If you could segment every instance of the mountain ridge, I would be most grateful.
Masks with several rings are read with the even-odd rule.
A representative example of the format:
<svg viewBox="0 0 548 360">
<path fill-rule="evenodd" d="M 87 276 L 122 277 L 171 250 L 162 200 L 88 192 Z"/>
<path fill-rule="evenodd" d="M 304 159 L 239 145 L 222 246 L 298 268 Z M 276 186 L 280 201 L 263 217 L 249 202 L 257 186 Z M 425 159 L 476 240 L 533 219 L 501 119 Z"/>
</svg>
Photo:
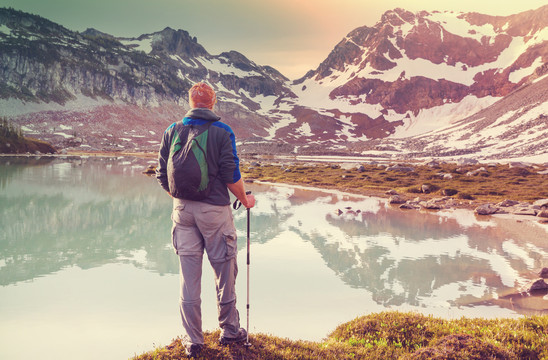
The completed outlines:
<svg viewBox="0 0 548 360">
<path fill-rule="evenodd" d="M 74 32 L 39 16 L 0 8 L 0 62 L 4 65 L 0 71 L 0 114 L 21 125 L 28 134 L 50 141 L 58 147 L 110 150 L 152 151 L 158 146 L 159 135 L 171 123 L 180 119 L 187 109 L 186 92 L 194 82 L 205 80 L 214 86 L 219 100 L 216 110 L 235 131 L 243 146 L 251 151 L 317 153 L 355 151 L 361 154 L 383 142 L 398 151 L 383 155 L 406 157 L 403 138 L 413 143 L 413 136 L 445 127 L 453 121 L 465 119 L 546 74 L 548 64 L 548 6 L 503 18 L 474 13 L 422 12 L 413 13 L 400 8 L 387 11 L 375 25 L 356 28 L 340 41 L 321 64 L 301 78 L 291 81 L 273 67 L 258 65 L 239 52 L 229 51 L 213 56 L 188 32 L 167 27 L 160 31 L 131 38 L 116 37 L 92 28 L 80 33 Z M 541 112 L 548 111 L 543 104 Z"/>
</svg>

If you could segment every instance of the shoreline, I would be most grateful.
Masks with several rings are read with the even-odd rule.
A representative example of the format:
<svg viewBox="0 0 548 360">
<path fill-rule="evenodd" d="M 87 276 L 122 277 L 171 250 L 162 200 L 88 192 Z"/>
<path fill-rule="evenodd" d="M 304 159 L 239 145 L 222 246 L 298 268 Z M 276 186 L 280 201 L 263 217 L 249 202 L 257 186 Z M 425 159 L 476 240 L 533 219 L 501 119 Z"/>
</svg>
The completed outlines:
<svg viewBox="0 0 548 360">
<path fill-rule="evenodd" d="M 540 183 L 545 186 L 531 186 L 530 190 L 548 188 L 548 164 L 529 164 L 508 162 L 487 164 L 464 159 L 461 164 L 432 160 L 426 162 L 417 160 L 403 161 L 395 161 L 391 159 L 370 159 L 352 156 L 347 157 L 283 155 L 278 156 L 266 155 L 256 155 L 248 156 L 244 154 L 241 158 L 240 167 L 244 181 L 276 185 L 300 186 L 313 190 L 333 191 L 355 196 L 375 197 L 387 201 L 388 205 L 408 210 L 431 211 L 466 209 L 475 212 L 477 216 L 494 216 L 519 221 L 534 221 L 548 228 L 548 217 L 539 217 L 535 215 L 544 207 L 535 207 L 534 201 L 548 198 L 548 191 L 542 196 L 537 196 L 533 201 L 530 193 L 524 192 L 528 199 L 513 193 L 501 195 L 499 188 L 504 186 L 495 180 L 480 191 L 486 194 L 479 195 L 461 190 L 455 195 L 443 191 L 454 190 L 444 188 L 445 178 L 464 177 L 459 184 L 450 184 L 455 188 L 469 183 L 480 182 L 485 183 L 493 169 L 500 172 L 505 168 L 514 169 L 516 180 L 521 188 L 528 188 L 527 175 L 535 175 L 534 168 L 545 180 Z M 0 157 L 48 157 L 113 158 L 132 157 L 144 159 L 156 159 L 158 153 L 146 152 L 104 152 L 68 151 L 64 153 L 50 154 L 0 154 Z M 406 187 L 396 186 L 399 180 L 408 178 L 415 173 L 428 173 L 422 178 L 405 183 Z M 370 180 L 367 174 L 375 172 L 381 175 L 374 179 L 375 184 L 360 186 L 357 182 Z M 329 170 L 337 176 L 330 175 L 332 180 L 325 182 L 322 178 Z M 435 174 L 434 168 L 440 170 L 444 179 L 433 179 L 441 173 Z M 432 186 L 433 191 L 423 191 L 425 185 Z M 144 169 L 143 173 L 153 170 L 153 168 Z M 406 166 L 412 167 L 412 172 L 407 171 Z M 301 172 L 303 176 L 293 176 Z M 462 168 L 461 175 L 458 168 Z"/>
</svg>

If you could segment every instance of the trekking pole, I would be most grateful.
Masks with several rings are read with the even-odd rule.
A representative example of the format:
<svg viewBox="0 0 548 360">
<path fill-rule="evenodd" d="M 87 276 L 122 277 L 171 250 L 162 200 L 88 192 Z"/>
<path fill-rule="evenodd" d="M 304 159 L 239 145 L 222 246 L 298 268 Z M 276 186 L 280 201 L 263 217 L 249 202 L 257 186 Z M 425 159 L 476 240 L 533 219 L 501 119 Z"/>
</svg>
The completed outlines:
<svg viewBox="0 0 548 360">
<path fill-rule="evenodd" d="M 247 264 L 247 307 L 246 305 L 247 313 L 247 336 L 246 343 L 244 344 L 246 347 L 250 347 L 252 343 L 249 343 L 249 321 L 250 299 L 249 295 L 250 291 L 250 255 L 250 208 L 247 208 Z"/>
<path fill-rule="evenodd" d="M 246 330 L 247 334 L 246 341 L 243 345 L 247 348 L 253 345 L 249 341 L 249 319 L 250 299 L 249 295 L 250 291 L 250 282 L 249 278 L 250 272 L 250 210 L 251 209 L 247 208 L 247 265 L 247 303 L 246 307 L 247 315 L 247 323 Z M 238 210 L 241 205 L 240 201 L 236 200 L 233 204 L 233 209 Z M 246 191 L 246 195 L 251 194 L 251 191 Z"/>
</svg>

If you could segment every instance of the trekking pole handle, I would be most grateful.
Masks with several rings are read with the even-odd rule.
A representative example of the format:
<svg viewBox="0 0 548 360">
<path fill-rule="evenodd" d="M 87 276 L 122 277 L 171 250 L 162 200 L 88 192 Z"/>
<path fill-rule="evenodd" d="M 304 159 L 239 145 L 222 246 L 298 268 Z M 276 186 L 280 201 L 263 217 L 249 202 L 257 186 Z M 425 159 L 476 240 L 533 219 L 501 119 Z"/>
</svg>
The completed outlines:
<svg viewBox="0 0 548 360">
<path fill-rule="evenodd" d="M 242 204 L 240 200 L 236 199 L 233 204 L 233 208 L 234 210 L 238 210 L 241 206 Z M 249 191 L 246 191 L 246 196 L 251 194 L 253 192 Z M 249 212 L 249 209 L 248 210 Z"/>
</svg>

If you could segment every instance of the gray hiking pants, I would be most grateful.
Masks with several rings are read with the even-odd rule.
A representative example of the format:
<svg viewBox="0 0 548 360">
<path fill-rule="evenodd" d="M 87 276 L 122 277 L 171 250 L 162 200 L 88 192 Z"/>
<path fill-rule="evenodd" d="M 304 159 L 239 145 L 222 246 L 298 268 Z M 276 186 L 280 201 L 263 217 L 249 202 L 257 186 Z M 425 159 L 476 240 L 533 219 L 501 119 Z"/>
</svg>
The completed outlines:
<svg viewBox="0 0 548 360">
<path fill-rule="evenodd" d="M 203 253 L 205 248 L 210 263 L 214 271 L 217 296 L 218 319 L 221 330 L 221 336 L 236 337 L 240 328 L 239 319 L 239 314 L 236 308 L 236 301 L 235 282 L 238 270 L 237 265 L 237 237 L 230 206 L 217 206 L 195 201 L 174 199 L 172 238 L 174 249 L 180 259 L 180 310 L 183 326 L 187 335 L 185 341 L 194 344 L 204 344 L 202 329 L 201 306 L 201 282 Z"/>
</svg>

